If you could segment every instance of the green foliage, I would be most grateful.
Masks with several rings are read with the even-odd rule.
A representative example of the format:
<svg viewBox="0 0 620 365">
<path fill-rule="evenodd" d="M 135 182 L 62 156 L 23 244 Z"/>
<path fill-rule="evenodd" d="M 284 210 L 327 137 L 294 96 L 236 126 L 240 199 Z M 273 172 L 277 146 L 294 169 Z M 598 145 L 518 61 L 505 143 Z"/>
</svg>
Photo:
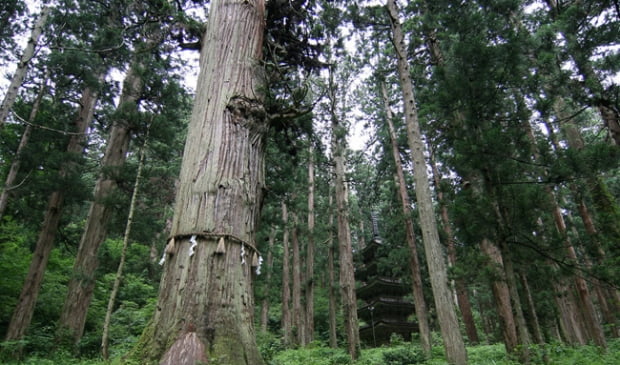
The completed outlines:
<svg viewBox="0 0 620 365">
<path fill-rule="evenodd" d="M 294 350 L 285 350 L 274 356 L 269 365 L 329 365 L 352 364 L 349 355 L 342 349 L 334 349 L 315 344 L 306 348 Z"/>
<path fill-rule="evenodd" d="M 31 255 L 30 251 L 27 247 L 27 241 L 31 238 L 31 234 L 27 229 L 10 218 L 5 216 L 0 222 L 0 271 L 2 274 L 2 280 L 0 280 L 0 333 L 4 333 L 13 310 L 21 291 L 21 286 L 26 275 Z"/>
<path fill-rule="evenodd" d="M 390 348 L 383 352 L 382 356 L 383 358 L 383 363 L 387 365 L 406 365 L 419 364 L 424 362 L 425 358 L 422 352 L 413 348 L 411 345 L 400 345 L 394 348 Z"/>
</svg>

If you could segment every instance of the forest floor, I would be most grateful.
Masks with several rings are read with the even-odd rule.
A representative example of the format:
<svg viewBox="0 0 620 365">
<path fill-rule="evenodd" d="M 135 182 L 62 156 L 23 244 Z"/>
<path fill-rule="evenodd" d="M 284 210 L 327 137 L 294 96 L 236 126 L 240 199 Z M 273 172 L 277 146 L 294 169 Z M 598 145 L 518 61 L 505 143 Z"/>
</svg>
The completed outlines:
<svg viewBox="0 0 620 365">
<path fill-rule="evenodd" d="M 264 356 L 266 365 L 411 365 L 415 364 L 432 365 L 447 365 L 443 352 L 442 346 L 433 346 L 432 359 L 425 359 L 419 347 L 406 342 L 401 342 L 382 347 L 363 349 L 358 360 L 352 363 L 344 349 L 333 349 L 316 342 L 305 348 L 283 350 L 280 345 L 274 342 L 259 340 L 259 346 Z M 620 365 L 620 339 L 610 340 L 606 351 L 594 346 L 583 346 L 573 347 L 560 344 L 549 344 L 542 346 L 532 346 L 529 350 L 532 365 L 540 364 L 559 365 Z M 468 365 L 520 365 L 518 361 L 508 356 L 502 344 L 468 346 Z M 57 352 L 49 356 L 44 357 L 36 356 L 27 358 L 19 362 L 7 362 L 6 365 L 53 365 L 57 364 L 70 365 L 118 365 L 123 364 L 120 357 L 107 362 L 100 359 L 79 359 L 61 352 Z"/>
</svg>

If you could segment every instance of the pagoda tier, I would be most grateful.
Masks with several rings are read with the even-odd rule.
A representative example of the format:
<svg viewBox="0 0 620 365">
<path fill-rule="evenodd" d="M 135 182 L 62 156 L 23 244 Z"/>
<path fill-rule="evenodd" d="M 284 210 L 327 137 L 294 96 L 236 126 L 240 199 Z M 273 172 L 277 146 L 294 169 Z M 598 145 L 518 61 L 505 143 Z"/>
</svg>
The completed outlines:
<svg viewBox="0 0 620 365">
<path fill-rule="evenodd" d="M 366 301 L 370 301 L 374 298 L 383 294 L 395 296 L 402 296 L 408 294 L 409 290 L 402 283 L 399 279 L 396 279 L 384 277 L 377 277 L 364 285 L 357 289 L 356 293 L 357 297 Z"/>
<path fill-rule="evenodd" d="M 414 304 L 411 302 L 398 297 L 384 296 L 375 298 L 366 305 L 358 309 L 358 317 L 369 323 L 375 315 L 379 318 L 389 318 L 406 321 L 407 317 L 414 311 Z"/>
<path fill-rule="evenodd" d="M 380 346 L 385 344 L 389 344 L 391 336 L 394 334 L 400 335 L 405 340 L 410 340 L 411 334 L 418 331 L 418 328 L 416 324 L 409 322 L 392 322 L 384 320 L 374 321 L 374 325 L 367 325 L 360 328 L 359 332 L 361 340 L 368 344 L 375 346 Z"/>
</svg>

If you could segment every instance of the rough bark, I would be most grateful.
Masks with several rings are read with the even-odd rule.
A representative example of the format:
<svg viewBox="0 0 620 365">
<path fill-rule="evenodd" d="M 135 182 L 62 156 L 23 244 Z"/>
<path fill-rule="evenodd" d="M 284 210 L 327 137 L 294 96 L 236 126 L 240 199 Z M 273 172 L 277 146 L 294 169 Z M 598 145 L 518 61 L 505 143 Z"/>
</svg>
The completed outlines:
<svg viewBox="0 0 620 365">
<path fill-rule="evenodd" d="M 276 230 L 275 227 L 272 227 L 269 237 L 269 245 L 267 254 L 266 267 L 266 278 L 265 282 L 268 287 L 271 285 L 273 268 L 273 249 L 275 241 Z M 260 324 L 262 332 L 266 332 L 268 328 L 269 312 L 270 303 L 269 299 L 269 295 L 265 295 L 261 305 L 261 311 Z"/>
<path fill-rule="evenodd" d="M 338 348 L 337 333 L 337 319 L 336 315 L 337 309 L 336 292 L 335 288 L 336 284 L 335 275 L 334 260 L 335 252 L 333 239 L 334 219 L 333 211 L 330 211 L 328 228 L 330 227 L 328 242 L 328 278 L 329 322 L 329 342 L 331 348 Z M 330 194 L 329 199 L 329 206 L 333 207 L 333 194 Z"/>
<path fill-rule="evenodd" d="M 483 239 L 480 246 L 482 250 L 489 259 L 493 269 L 493 276 L 491 284 L 494 297 L 500 321 L 505 346 L 508 353 L 514 353 L 519 344 L 517 330 L 512 308 L 510 296 L 510 292 L 505 280 L 505 271 L 501 252 L 497 246 L 488 239 Z"/>
<path fill-rule="evenodd" d="M 311 145 L 309 149 L 308 170 L 308 209 L 307 226 L 308 232 L 307 236 L 306 259 L 306 267 L 305 298 L 306 328 L 305 345 L 313 341 L 314 333 L 314 253 L 315 249 L 314 236 L 315 223 L 314 196 L 315 187 L 314 170 L 314 153 Z"/>
<path fill-rule="evenodd" d="M 127 220 L 124 234 L 120 260 L 117 269 L 116 275 L 110 295 L 107 306 L 106 314 L 103 325 L 101 348 L 103 358 L 107 360 L 109 359 L 109 332 L 111 319 L 116 300 L 117 295 L 121 284 L 127 252 L 129 245 L 129 237 L 131 232 L 137 197 L 139 193 L 139 189 L 141 181 L 145 155 L 148 139 L 146 139 L 140 153 L 139 163 L 134 184 Z"/>
<path fill-rule="evenodd" d="M 510 296 L 514 319 L 515 321 L 520 348 L 518 349 L 521 363 L 530 363 L 530 354 L 529 345 L 531 345 L 531 338 L 522 308 L 520 295 L 518 289 L 515 270 L 512 261 L 510 250 L 504 242 L 502 248 L 504 253 L 502 255 L 505 272 L 506 283 L 508 287 Z"/>
<path fill-rule="evenodd" d="M 527 277 L 524 273 L 520 273 L 519 277 L 525 296 L 528 310 L 528 314 L 527 318 L 529 321 L 532 334 L 534 341 L 538 344 L 544 344 L 544 340 L 541 328 L 536 310 L 536 308 Z"/>
<path fill-rule="evenodd" d="M 44 27 L 51 10 L 50 6 L 44 6 L 41 10 L 40 14 L 36 21 L 32 30 L 26 46 L 21 57 L 16 70 L 11 79 L 9 86 L 2 102 L 0 105 L 0 129 L 2 128 L 7 119 L 17 97 L 20 88 L 27 74 L 30 62 L 35 54 L 35 50 L 37 46 Z"/>
<path fill-rule="evenodd" d="M 28 118 L 28 123 L 25 128 L 21 138 L 13 161 L 12 162 L 0 195 L 0 218 L 4 215 L 9 199 L 10 191 L 18 187 L 14 185 L 21 164 L 21 159 L 24 148 L 26 147 L 29 141 L 32 130 L 32 124 L 34 122 L 39 110 L 41 102 L 45 93 L 47 79 L 43 82 L 42 82 Z"/>
<path fill-rule="evenodd" d="M 385 84 L 382 81 L 381 86 L 383 99 L 392 150 L 392 156 L 395 163 L 396 175 L 399 188 L 399 196 L 401 203 L 402 211 L 405 222 L 406 234 L 406 238 L 409 249 L 410 263 L 410 269 L 412 276 L 412 289 L 414 301 L 416 317 L 418 322 L 421 346 L 426 356 L 430 358 L 432 349 L 431 336 L 426 301 L 424 298 L 421 270 L 418 255 L 412 215 L 410 198 L 408 193 L 395 130 L 392 120 L 393 117 Z"/>
<path fill-rule="evenodd" d="M 282 202 L 283 239 L 282 289 L 282 309 L 281 328 L 282 326 L 284 344 L 287 346 L 291 345 L 293 340 L 292 333 L 292 324 L 290 308 L 291 295 L 290 288 L 290 258 L 288 216 L 288 211 L 286 203 Z"/>
<path fill-rule="evenodd" d="M 44 274 L 54 242 L 61 216 L 66 190 L 56 190 L 50 194 L 40 233 L 39 233 L 32 259 L 16 308 L 13 314 L 5 337 L 7 341 L 23 339 L 30 324 Z M 67 153 L 78 155 L 83 152 L 86 128 L 92 120 L 98 93 L 94 88 L 88 87 L 83 91 L 79 105 L 79 109 L 73 123 L 74 128 L 66 149 Z M 59 171 L 59 178 L 66 178 L 74 167 L 73 162 L 69 161 L 62 165 Z M 98 80 L 103 81 L 103 73 Z"/>
<path fill-rule="evenodd" d="M 71 336 L 76 344 L 81 339 L 86 321 L 88 311 L 96 282 L 95 273 L 98 266 L 98 257 L 97 252 L 107 236 L 107 227 L 115 207 L 106 204 L 106 200 L 116 190 L 118 176 L 125 162 L 131 135 L 131 124 L 123 117 L 119 120 L 115 121 L 111 129 L 104 155 L 101 162 L 101 171 L 94 189 L 93 198 L 78 249 L 68 290 L 58 325 L 60 336 Z M 123 89 L 117 110 L 120 114 L 137 110 L 137 102 L 141 94 L 143 81 L 141 75 L 142 63 L 135 59 L 125 78 Z"/>
<path fill-rule="evenodd" d="M 438 201 L 440 206 L 440 215 L 442 223 L 442 228 L 446 238 L 446 243 L 448 262 L 451 268 L 457 264 L 457 255 L 454 236 L 451 226 L 447 204 L 444 198 L 440 183 L 441 176 L 435 162 L 432 152 L 430 158 L 431 164 L 431 168 Z M 475 344 L 479 343 L 479 339 L 475 323 L 471 304 L 466 283 L 462 277 L 459 277 L 454 280 L 454 288 L 456 292 L 457 303 L 459 307 L 467 336 L 471 344 Z"/>
<path fill-rule="evenodd" d="M 348 191 L 346 183 L 345 146 L 343 127 L 337 115 L 335 89 L 332 72 L 330 72 L 330 89 L 329 94 L 331 106 L 331 120 L 332 148 L 335 177 L 334 181 L 335 191 L 337 227 L 337 234 L 339 253 L 340 274 L 339 278 L 345 330 L 348 353 L 354 361 L 360 354 L 360 344 L 358 323 L 352 248 L 348 201 Z"/>
<path fill-rule="evenodd" d="M 418 206 L 424 246 L 439 323 L 448 362 L 452 364 L 467 364 L 467 355 L 462 336 L 460 332 L 453 299 L 447 277 L 447 267 L 440 241 L 433 207 L 431 193 L 424 155 L 425 148 L 423 143 L 418 120 L 415 100 L 403 32 L 399 19 L 399 13 L 395 0 L 388 0 L 387 4 L 391 25 L 398 66 L 398 72 L 403 93 L 403 98 L 407 128 L 407 137 L 414 167 L 414 179 L 416 187 L 416 195 Z"/>
<path fill-rule="evenodd" d="M 293 325 L 295 336 L 295 343 L 302 346 L 305 342 L 305 312 L 302 308 L 302 281 L 300 249 L 300 243 L 298 234 L 299 230 L 298 223 L 298 218 L 297 214 L 293 212 L 292 217 L 293 221 L 293 225 L 291 233 L 292 253 L 292 293 Z"/>
<path fill-rule="evenodd" d="M 183 159 L 172 227 L 170 243 L 174 242 L 167 255 L 155 315 L 133 356 L 143 362 L 164 360 L 172 364 L 195 364 L 206 359 L 210 363 L 242 365 L 264 364 L 256 344 L 252 317 L 254 311 L 251 264 L 264 184 L 264 139 L 266 128 L 266 118 L 262 103 L 263 82 L 259 72 L 265 22 L 265 4 L 263 0 L 215 0 L 210 3 L 208 24 L 202 42 L 197 92 L 189 127 Z M 191 348 L 180 346 L 192 337 Z"/>
</svg>

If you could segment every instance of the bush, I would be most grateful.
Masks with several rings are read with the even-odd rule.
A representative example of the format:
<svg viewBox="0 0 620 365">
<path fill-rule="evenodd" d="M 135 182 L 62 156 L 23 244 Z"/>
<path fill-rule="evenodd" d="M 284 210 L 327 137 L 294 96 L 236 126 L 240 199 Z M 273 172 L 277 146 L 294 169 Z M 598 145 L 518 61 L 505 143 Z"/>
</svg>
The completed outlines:
<svg viewBox="0 0 620 365">
<path fill-rule="evenodd" d="M 405 345 L 399 345 L 401 346 L 386 349 L 382 354 L 383 360 L 384 365 L 405 365 L 420 364 L 425 362 L 425 356 L 421 352 L 414 350 L 411 346 Z"/>
</svg>

